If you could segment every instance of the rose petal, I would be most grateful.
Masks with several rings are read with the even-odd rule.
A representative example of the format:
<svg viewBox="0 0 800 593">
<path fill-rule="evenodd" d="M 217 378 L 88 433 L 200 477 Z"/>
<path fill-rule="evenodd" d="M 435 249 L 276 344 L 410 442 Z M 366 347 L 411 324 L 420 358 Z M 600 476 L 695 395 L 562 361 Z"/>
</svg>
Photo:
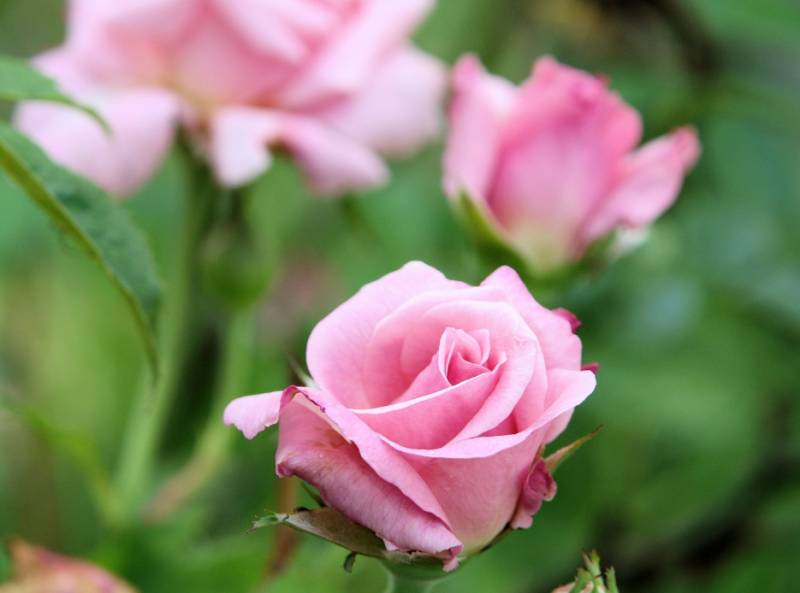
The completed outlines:
<svg viewBox="0 0 800 593">
<path fill-rule="evenodd" d="M 268 147 L 280 144 L 292 152 L 307 175 L 311 186 L 319 193 L 331 194 L 378 185 L 386 179 L 387 173 L 384 164 L 376 154 L 349 139 L 309 118 L 292 116 L 276 111 L 240 107 L 221 110 L 213 119 L 212 154 L 216 175 L 223 185 L 234 187 L 248 183 L 272 164 Z"/>
<path fill-rule="evenodd" d="M 353 411 L 376 432 L 397 443 L 416 448 L 438 448 L 451 441 L 462 428 L 469 423 L 484 402 L 497 388 L 498 379 L 503 376 L 505 370 L 503 362 L 491 371 L 474 377 L 465 381 L 419 397 L 380 407 Z"/>
<path fill-rule="evenodd" d="M 371 529 L 380 537 L 391 542 L 399 549 L 445 555 L 448 560 L 456 556 L 463 545 L 441 520 L 421 509 L 393 485 L 381 479 L 361 457 L 356 446 L 348 443 L 325 421 L 295 400 L 285 408 L 281 416 L 280 441 L 276 457 L 277 466 L 280 476 L 297 475 L 318 489 L 324 501 L 353 520 Z"/>
<path fill-rule="evenodd" d="M 283 395 L 283 390 L 264 394 L 241 397 L 236 399 L 227 406 L 224 412 L 224 423 L 228 426 L 234 426 L 242 432 L 247 439 L 252 439 L 262 431 L 278 422 L 281 409 L 289 401 Z"/>
<path fill-rule="evenodd" d="M 515 244 L 543 269 L 558 265 L 573 257 L 578 247 L 576 237 L 579 227 L 611 187 L 614 180 L 616 161 L 636 144 L 641 130 L 638 114 L 605 88 L 604 82 L 585 73 L 558 64 L 551 59 L 543 58 L 537 62 L 532 79 L 521 88 L 515 111 L 510 117 L 509 134 L 504 141 L 504 157 L 498 164 L 494 185 L 489 200 L 493 212 L 511 235 Z"/>
<path fill-rule="evenodd" d="M 516 271 L 509 267 L 503 265 L 485 279 L 481 285 L 501 289 L 527 322 L 540 342 L 543 354 L 548 368 L 581 369 L 581 341 L 574 333 L 572 327 L 574 322 L 566 320 L 563 315 L 545 308 L 534 299 Z"/>
<path fill-rule="evenodd" d="M 361 457 L 380 478 L 393 485 L 423 510 L 432 514 L 447 524 L 446 516 L 440 504 L 416 471 L 404 458 L 385 442 L 360 418 L 333 397 L 321 390 L 304 387 L 289 387 L 285 393 L 291 396 L 299 393 L 303 395 L 320 410 L 342 436 L 357 447 Z"/>
<path fill-rule="evenodd" d="M 547 427 L 563 414 L 571 411 L 588 397 L 597 385 L 594 374 L 588 371 L 553 370 L 550 374 L 550 387 L 555 395 L 554 400 L 533 424 L 516 433 L 498 436 L 482 436 L 451 442 L 438 449 L 417 449 L 403 446 L 384 437 L 379 437 L 394 449 L 409 456 L 425 458 L 461 459 L 490 457 L 502 451 L 513 447 L 526 440 L 533 432 Z"/>
<path fill-rule="evenodd" d="M 451 101 L 449 117 L 450 129 L 444 157 L 444 183 L 446 193 L 452 198 L 457 198 L 460 192 L 465 191 L 475 200 L 485 202 L 490 190 L 490 185 L 500 148 L 503 125 L 515 99 L 516 89 L 504 79 L 487 74 L 475 56 L 464 56 L 453 69 L 453 97 Z"/>
<path fill-rule="evenodd" d="M 48 55 L 38 62 L 40 68 L 47 74 L 63 81 L 62 85 L 68 89 L 75 98 L 96 108 L 112 128 L 110 135 L 85 114 L 72 108 L 37 102 L 24 103 L 16 110 L 14 123 L 44 149 L 51 158 L 71 170 L 90 179 L 108 191 L 118 194 L 128 194 L 153 175 L 170 146 L 182 107 L 174 96 L 159 89 L 142 87 L 134 90 L 107 92 L 91 86 L 77 71 L 71 54 L 59 51 Z"/>
<path fill-rule="evenodd" d="M 681 128 L 670 134 L 649 142 L 625 159 L 620 181 L 615 190 L 602 205 L 599 212 L 588 220 L 582 241 L 586 244 L 605 235 L 617 226 L 636 229 L 647 226 L 667 209 L 677 197 L 686 174 L 694 165 L 699 157 L 700 147 L 696 132 L 691 128 Z"/>
<path fill-rule="evenodd" d="M 420 262 L 411 262 L 399 270 L 363 287 L 358 293 L 331 313 L 316 326 L 309 339 L 307 349 L 307 363 L 311 374 L 322 390 L 333 394 L 345 405 L 356 408 L 366 408 L 371 406 L 362 381 L 362 373 L 368 344 L 376 326 L 383 318 L 414 296 L 429 290 L 437 290 L 461 285 L 447 279 L 437 270 Z"/>
<path fill-rule="evenodd" d="M 435 136 L 440 128 L 440 106 L 443 98 L 445 83 L 444 66 L 430 56 L 411 47 L 407 47 L 395 52 L 381 63 L 378 69 L 357 94 L 345 101 L 340 101 L 318 112 L 322 119 L 347 136 L 383 154 L 408 154 Z"/>
<path fill-rule="evenodd" d="M 541 445 L 541 434 L 530 433 L 522 442 L 487 457 L 458 459 L 450 458 L 412 459 L 420 474 L 445 509 L 452 530 L 464 544 L 464 553 L 469 554 L 477 551 L 499 534 L 505 527 L 514 513 L 519 501 L 525 479 L 533 459 Z"/>
<path fill-rule="evenodd" d="M 335 98 L 351 94 L 359 90 L 374 73 L 376 64 L 385 56 L 387 51 L 401 43 L 421 20 L 432 6 L 432 0 L 374 0 L 363 4 L 353 17 L 339 30 L 336 37 L 326 44 L 311 66 L 301 73 L 294 83 L 281 94 L 281 102 L 293 108 L 306 108 L 317 104 L 325 97 Z"/>
</svg>

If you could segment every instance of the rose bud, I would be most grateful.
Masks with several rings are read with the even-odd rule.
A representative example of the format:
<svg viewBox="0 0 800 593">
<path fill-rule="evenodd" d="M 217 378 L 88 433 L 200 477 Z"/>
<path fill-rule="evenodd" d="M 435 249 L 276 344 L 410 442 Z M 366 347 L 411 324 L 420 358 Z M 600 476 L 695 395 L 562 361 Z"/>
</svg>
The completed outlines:
<svg viewBox="0 0 800 593">
<path fill-rule="evenodd" d="M 251 438 L 280 420 L 276 466 L 279 477 L 298 476 L 317 489 L 323 503 L 376 534 L 389 560 L 393 553 L 440 559 L 447 571 L 486 547 L 506 528 L 528 528 L 542 503 L 555 495 L 555 484 L 542 457 L 543 447 L 564 431 L 574 409 L 595 389 L 595 373 L 581 368 L 581 341 L 573 332 L 574 317 L 562 310 L 548 310 L 534 299 L 513 269 L 501 267 L 476 287 L 448 279 L 424 263 L 414 262 L 366 286 L 317 325 L 307 343 L 307 361 L 311 379 L 308 385 L 237 399 L 225 411 L 224 420 Z"/>
<path fill-rule="evenodd" d="M 98 109 L 114 132 L 110 136 L 82 113 L 50 104 L 26 104 L 18 111 L 16 121 L 52 158 L 115 193 L 129 193 L 149 178 L 162 160 L 180 122 L 191 131 L 212 164 L 218 180 L 225 186 L 243 186 L 270 166 L 272 149 L 283 148 L 294 156 L 315 192 L 330 194 L 375 186 L 388 177 L 381 155 L 410 153 L 436 133 L 445 78 L 441 63 L 414 48 L 407 38 L 431 8 L 433 0 L 289 0 L 278 2 L 255 0 L 69 0 L 66 43 L 36 58 L 35 64 L 77 99 Z"/>
<path fill-rule="evenodd" d="M 34 546 L 20 540 L 13 540 L 10 545 L 10 549 L 13 573 L 13 581 L 5 585 L 0 585 L 0 593 L 135 593 L 133 588 L 118 578 L 95 566 L 86 562 L 58 555 L 43 548 Z"/>
<path fill-rule="evenodd" d="M 453 96 L 449 116 L 449 134 L 444 161 L 444 182 L 446 194 L 462 208 L 470 223 L 491 245 L 504 247 L 527 265 L 533 275 L 548 275 L 580 261 L 590 246 L 617 231 L 638 231 L 646 228 L 673 203 L 679 192 L 684 176 L 697 160 L 700 148 L 695 131 L 687 126 L 637 148 L 642 136 L 642 123 L 639 114 L 608 88 L 605 79 L 559 64 L 547 56 L 536 61 L 531 77 L 518 88 L 502 78 L 487 74 L 477 59 L 468 55 L 459 61 L 453 72 Z"/>
</svg>

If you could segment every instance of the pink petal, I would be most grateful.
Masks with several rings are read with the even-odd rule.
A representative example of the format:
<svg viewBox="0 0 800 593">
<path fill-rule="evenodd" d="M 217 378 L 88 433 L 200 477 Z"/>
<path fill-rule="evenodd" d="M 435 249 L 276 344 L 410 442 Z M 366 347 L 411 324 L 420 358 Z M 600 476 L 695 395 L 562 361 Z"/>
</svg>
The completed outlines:
<svg viewBox="0 0 800 593">
<path fill-rule="evenodd" d="M 515 529 L 526 529 L 532 525 L 533 517 L 540 509 L 544 501 L 550 501 L 555 497 L 557 489 L 556 483 L 548 470 L 545 462 L 539 459 L 534 465 L 525 479 L 518 507 L 510 526 Z"/>
<path fill-rule="evenodd" d="M 419 294 L 460 285 L 447 279 L 437 270 L 420 262 L 411 262 L 400 269 L 364 286 L 358 293 L 331 313 L 316 326 L 309 339 L 307 349 L 307 363 L 311 374 L 322 390 L 335 395 L 341 402 L 350 407 L 365 408 L 371 406 L 362 383 L 362 373 L 368 345 L 377 324 L 406 301 Z"/>
<path fill-rule="evenodd" d="M 271 161 L 269 146 L 275 143 L 280 135 L 280 114 L 271 111 L 246 108 L 224 108 L 213 117 L 210 154 L 217 179 L 226 187 L 236 187 L 248 183 L 270 167 Z"/>
<path fill-rule="evenodd" d="M 647 143 L 623 161 L 619 182 L 613 192 L 594 216 L 588 219 L 583 240 L 586 244 L 610 232 L 614 227 L 639 228 L 647 226 L 665 211 L 677 197 L 686 174 L 695 165 L 700 153 L 700 146 L 695 129 L 686 127 Z"/>
<path fill-rule="evenodd" d="M 262 53 L 295 63 L 307 58 L 314 44 L 319 42 L 324 35 L 336 30 L 337 20 L 342 17 L 333 8 L 311 0 L 237 0 L 233 2 L 229 0 L 213 0 L 216 8 L 244 38 L 254 48 Z"/>
<path fill-rule="evenodd" d="M 294 116 L 274 110 L 232 107 L 220 111 L 213 119 L 211 154 L 216 174 L 222 184 L 233 188 L 248 183 L 271 165 L 269 146 L 284 146 L 294 155 L 313 189 L 320 194 L 337 194 L 352 190 L 369 188 L 384 182 L 387 175 L 385 165 L 375 153 L 310 118 Z"/>
<path fill-rule="evenodd" d="M 564 414 L 570 412 L 590 395 L 596 386 L 596 377 L 589 371 L 570 371 L 557 369 L 549 373 L 549 392 L 551 401 L 537 420 L 532 424 L 516 433 L 497 436 L 482 436 L 451 442 L 438 449 L 419 449 L 403 446 L 384 437 L 379 437 L 394 449 L 405 454 L 410 458 L 447 459 L 462 459 L 490 457 L 524 442 L 531 434 L 540 429 L 547 431 L 553 422 Z"/>
<path fill-rule="evenodd" d="M 290 395 L 301 393 L 316 406 L 327 419 L 346 440 L 356 446 L 361 457 L 379 477 L 397 488 L 420 508 L 438 518 L 447 524 L 446 516 L 440 504 L 417 472 L 401 455 L 385 442 L 360 418 L 333 397 L 321 390 L 303 387 L 290 387 L 285 392 Z"/>
<path fill-rule="evenodd" d="M 499 378 L 503 376 L 504 364 L 500 363 L 495 369 L 462 382 L 422 395 L 385 406 L 352 411 L 357 415 L 376 432 L 397 443 L 416 448 L 428 449 L 440 447 L 453 439 L 459 431 L 465 427 L 478 411 L 486 399 L 495 391 Z"/>
<path fill-rule="evenodd" d="M 285 121 L 282 137 L 284 143 L 293 154 L 304 171 L 312 189 L 321 195 L 340 195 L 349 191 L 366 190 L 382 185 L 388 178 L 388 170 L 378 155 L 369 148 L 310 118 L 292 118 Z"/>
<path fill-rule="evenodd" d="M 567 319 L 562 313 L 545 308 L 536 301 L 517 273 L 510 267 L 504 266 L 499 268 L 484 280 L 481 285 L 484 286 L 502 289 L 508 299 L 521 314 L 533 331 L 540 343 L 546 364 L 549 369 L 558 368 L 576 370 L 581 368 L 581 341 L 573 332 L 574 319 Z"/>
<path fill-rule="evenodd" d="M 512 519 L 523 489 L 524 482 L 532 461 L 541 445 L 541 437 L 537 434 L 529 434 L 524 440 L 489 457 L 461 459 L 412 459 L 420 474 L 446 510 L 450 527 L 464 545 L 464 552 L 468 554 L 478 551 L 498 535 Z"/>
<path fill-rule="evenodd" d="M 358 11 L 340 30 L 334 39 L 324 46 L 312 65 L 281 95 L 282 102 L 293 107 L 308 107 L 328 98 L 345 96 L 358 91 L 374 74 L 376 66 L 390 50 L 405 42 L 407 37 L 432 6 L 432 0 L 375 0 L 361 4 Z"/>
<path fill-rule="evenodd" d="M 180 106 L 175 97 L 161 90 L 143 88 L 134 90 L 117 92 L 98 89 L 83 89 L 73 95 L 80 100 L 95 107 L 110 125 L 112 132 L 109 136 L 97 123 L 82 113 L 74 109 L 43 103 L 26 103 L 21 105 L 15 114 L 15 124 L 43 148 L 51 158 L 73 171 L 90 179 L 110 192 L 123 195 L 132 192 L 149 179 L 159 166 L 170 146 L 180 113 Z"/>
<path fill-rule="evenodd" d="M 286 405 L 288 399 L 283 397 L 283 390 L 259 395 L 241 397 L 231 402 L 224 411 L 224 423 L 228 426 L 234 426 L 243 433 L 247 439 L 252 439 L 265 429 L 277 423 L 282 406 Z"/>
<path fill-rule="evenodd" d="M 421 509 L 393 485 L 380 478 L 362 458 L 356 446 L 347 442 L 326 422 L 296 400 L 286 407 L 282 414 L 279 446 L 276 458 L 279 474 L 283 476 L 296 475 L 316 487 L 326 503 L 340 511 L 351 519 L 371 529 L 380 537 L 402 550 L 440 554 L 449 561 L 461 551 L 462 544 L 441 520 Z"/>
<path fill-rule="evenodd" d="M 476 57 L 466 56 L 459 60 L 453 71 L 453 93 L 449 114 L 449 131 L 444 159 L 444 181 L 446 193 L 453 199 L 463 190 L 476 200 L 483 202 L 488 195 L 494 170 L 497 164 L 505 120 L 515 99 L 516 89 L 505 80 L 486 73 Z"/>
<path fill-rule="evenodd" d="M 490 207 L 501 223 L 513 236 L 515 244 L 541 269 L 546 270 L 574 258 L 578 249 L 576 234 L 581 224 L 612 187 L 618 160 L 635 145 L 641 130 L 638 114 L 607 89 L 602 81 L 586 74 L 560 65 L 549 59 L 543 59 L 538 62 L 532 79 L 521 88 L 516 110 L 509 117 L 508 134 L 504 141 L 504 152 L 496 171 L 495 181 L 489 199 Z"/>
<path fill-rule="evenodd" d="M 320 117 L 342 133 L 358 142 L 384 154 L 408 154 L 436 135 L 440 125 L 440 110 L 444 92 L 445 75 L 443 67 L 437 60 L 411 47 L 407 47 L 394 52 L 384 60 L 362 88 L 351 98 L 335 103 L 319 112 Z"/>
<path fill-rule="evenodd" d="M 434 354 L 439 350 L 443 333 L 449 328 L 446 324 L 428 324 L 422 322 L 423 317 L 434 307 L 455 301 L 498 302 L 503 300 L 502 292 L 492 289 L 470 287 L 464 284 L 448 281 L 444 288 L 439 286 L 408 299 L 405 303 L 399 305 L 376 324 L 373 334 L 365 350 L 362 379 L 369 404 L 359 407 L 381 406 L 401 398 L 418 375 L 429 363 Z M 451 324 L 450 329 L 471 329 Z M 482 331 L 488 329 L 476 327 L 471 328 Z"/>
</svg>

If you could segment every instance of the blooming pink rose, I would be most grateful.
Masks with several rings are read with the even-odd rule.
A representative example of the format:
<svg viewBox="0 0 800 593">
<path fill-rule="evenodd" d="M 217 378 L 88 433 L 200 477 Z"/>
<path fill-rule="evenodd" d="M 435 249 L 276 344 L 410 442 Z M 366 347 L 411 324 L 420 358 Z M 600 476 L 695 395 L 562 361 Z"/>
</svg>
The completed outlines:
<svg viewBox="0 0 800 593">
<path fill-rule="evenodd" d="M 42 145 L 53 158 L 116 193 L 130 192 L 152 175 L 171 143 L 177 123 L 182 122 L 201 140 L 220 182 L 229 187 L 245 184 L 270 166 L 270 148 L 284 148 L 294 155 L 315 191 L 326 194 L 373 186 L 384 181 L 388 173 L 380 155 L 410 152 L 437 132 L 440 99 L 444 89 L 444 72 L 439 62 L 411 46 L 407 37 L 428 11 L 434 0 L 69 0 L 68 38 L 63 46 L 37 57 L 36 64 L 76 97 L 97 107 L 112 126 L 111 138 L 83 114 L 56 105 L 32 104 L 21 107 L 16 123 Z"/>
<path fill-rule="evenodd" d="M 564 430 L 573 410 L 595 389 L 595 374 L 581 368 L 581 342 L 573 332 L 574 317 L 562 310 L 550 311 L 536 302 L 512 268 L 500 268 L 476 287 L 450 280 L 426 264 L 415 262 L 366 286 L 316 326 L 308 342 L 307 359 L 313 385 L 237 399 L 225 411 L 225 422 L 240 429 L 248 439 L 281 419 L 276 465 L 279 476 L 298 476 L 316 487 L 327 504 L 380 535 L 389 550 L 417 551 L 443 558 L 447 570 L 456 567 L 459 558 L 479 551 L 506 527 L 527 528 L 542 501 L 553 497 L 556 486 L 541 459 L 542 448 Z"/>
<path fill-rule="evenodd" d="M 504 79 L 487 74 L 475 57 L 465 56 L 454 69 L 454 95 L 449 116 L 450 128 L 445 159 L 445 190 L 452 199 L 471 198 L 499 236 L 538 271 L 544 272 L 581 258 L 589 244 L 617 229 L 643 229 L 675 201 L 684 177 L 699 156 L 699 144 L 694 129 L 684 127 L 635 149 L 643 134 L 640 114 L 607 89 L 606 80 L 562 65 L 547 56 L 536 61 L 531 78 L 517 88 Z"/>
</svg>

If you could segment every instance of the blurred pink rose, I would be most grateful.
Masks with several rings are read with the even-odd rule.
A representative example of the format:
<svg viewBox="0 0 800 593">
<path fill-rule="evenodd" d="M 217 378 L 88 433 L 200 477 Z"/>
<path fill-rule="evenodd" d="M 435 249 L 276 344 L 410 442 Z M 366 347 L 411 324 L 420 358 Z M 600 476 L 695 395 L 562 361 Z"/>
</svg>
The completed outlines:
<svg viewBox="0 0 800 593">
<path fill-rule="evenodd" d="M 453 200 L 464 194 L 475 202 L 497 233 L 537 271 L 544 272 L 581 258 L 589 244 L 617 229 L 640 229 L 647 226 L 671 205 L 679 193 L 684 177 L 699 156 L 699 144 L 694 129 L 684 127 L 635 149 L 642 136 L 641 116 L 606 87 L 606 81 L 544 57 L 536 61 L 531 78 L 517 88 L 504 79 L 487 74 L 477 59 L 466 55 L 454 69 L 454 93 L 449 116 L 450 127 L 445 158 L 445 190 Z"/>
<path fill-rule="evenodd" d="M 97 567 L 86 562 L 58 555 L 44 548 L 34 546 L 20 540 L 11 541 L 10 548 L 13 570 L 13 581 L 0 587 L 0 593 L 135 593 L 134 589 L 116 577 Z"/>
<path fill-rule="evenodd" d="M 296 475 L 317 487 L 326 503 L 379 534 L 390 550 L 417 551 L 441 557 L 449 569 L 493 540 L 505 527 L 524 528 L 530 526 L 534 512 L 555 494 L 555 485 L 541 459 L 541 449 L 563 431 L 574 409 L 595 389 L 595 374 L 581 369 L 581 342 L 573 331 L 574 318 L 564 310 L 550 311 L 537 303 L 512 268 L 500 268 L 476 287 L 448 279 L 432 267 L 415 262 L 368 285 L 317 325 L 308 342 L 307 361 L 314 385 L 237 399 L 226 408 L 225 421 L 251 438 L 280 419 L 280 434 L 276 463 L 279 476 Z"/>
<path fill-rule="evenodd" d="M 281 147 L 293 154 L 316 192 L 330 194 L 383 183 L 388 173 L 380 155 L 410 152 L 437 132 L 440 99 L 444 89 L 444 71 L 439 62 L 412 47 L 407 38 L 433 5 L 431 0 L 69 0 L 68 36 L 64 45 L 38 57 L 35 64 L 75 96 L 99 108 L 115 132 L 110 139 L 83 114 L 54 105 L 31 104 L 21 107 L 16 123 L 58 161 L 116 193 L 129 193 L 152 175 L 171 143 L 177 123 L 182 122 L 200 138 L 220 182 L 229 187 L 248 182 L 270 166 L 270 149 Z"/>
</svg>

